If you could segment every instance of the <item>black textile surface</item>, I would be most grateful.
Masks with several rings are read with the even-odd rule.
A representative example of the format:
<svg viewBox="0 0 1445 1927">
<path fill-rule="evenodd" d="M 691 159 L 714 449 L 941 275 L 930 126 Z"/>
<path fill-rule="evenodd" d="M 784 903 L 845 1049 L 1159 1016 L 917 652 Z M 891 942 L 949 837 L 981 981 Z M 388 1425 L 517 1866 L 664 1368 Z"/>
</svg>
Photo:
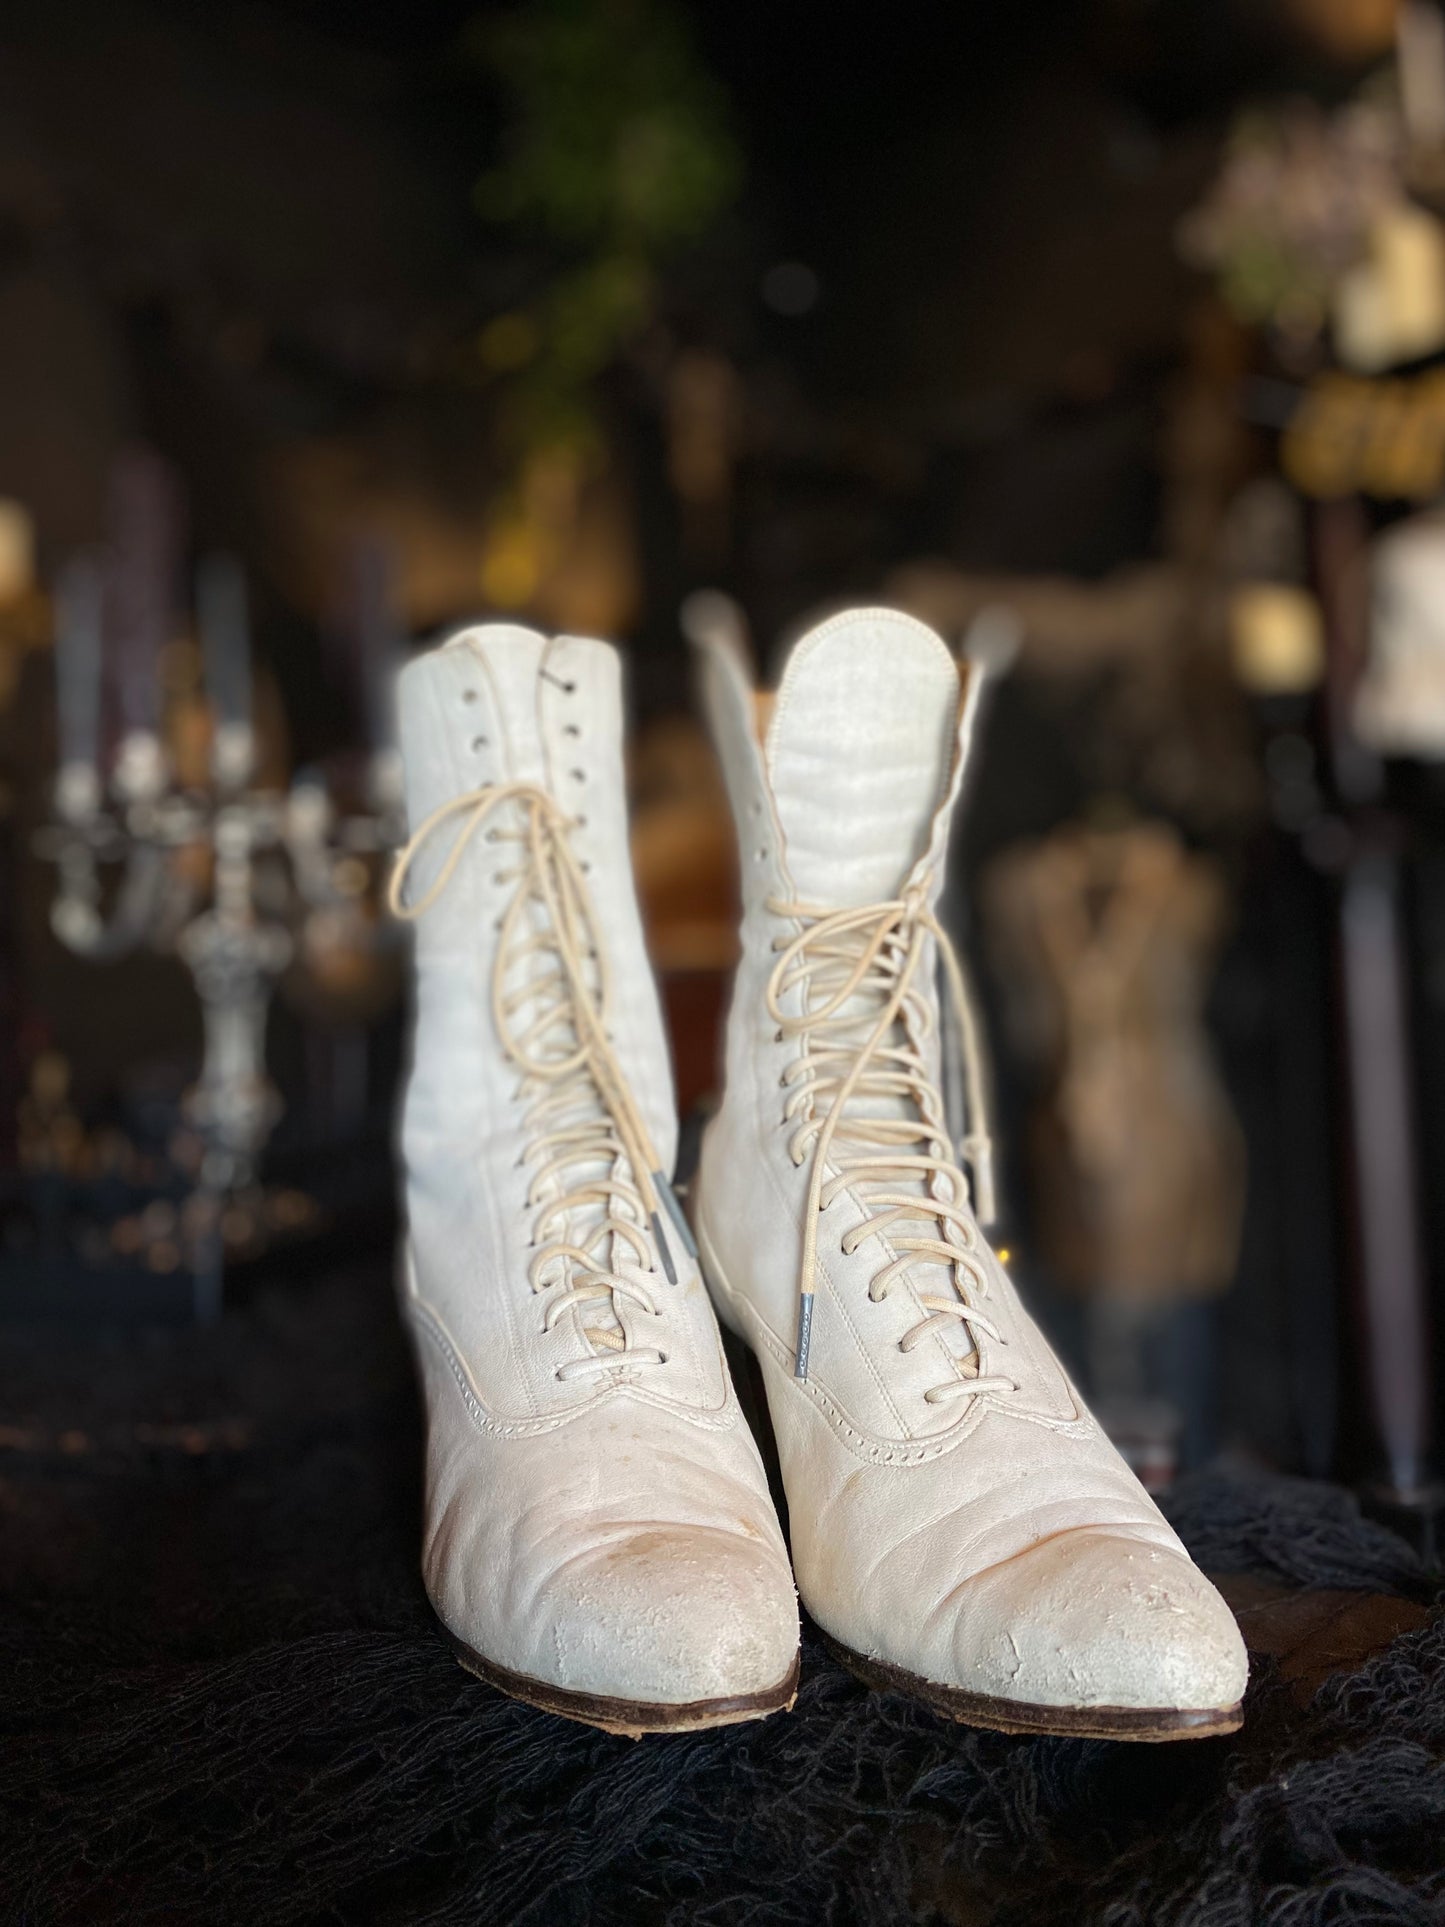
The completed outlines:
<svg viewBox="0 0 1445 1927">
<path fill-rule="evenodd" d="M 899 1699 L 869 1694 L 808 1641 L 797 1710 L 761 1724 L 632 1744 L 508 1703 L 459 1670 L 434 1629 L 417 1577 L 419 1416 L 381 1268 L 375 1273 L 270 1294 L 210 1332 L 58 1345 L 53 1335 L 0 1336 L 0 1918 L 39 1927 L 68 1922 L 493 1922 L 1100 1923 L 1100 1927 L 1341 1927 L 1341 1923 L 1445 1924 L 1445 1618 L 1438 1614 L 1302 1704 L 1272 1663 L 1257 1664 L 1241 1736 L 1169 1747 L 1008 1738 L 954 1727 Z M 1436 1600 L 1438 1591 L 1401 1540 L 1362 1521 L 1348 1497 L 1324 1486 L 1212 1476 L 1194 1478 L 1170 1502 L 1175 1524 L 1208 1569 Z"/>
</svg>

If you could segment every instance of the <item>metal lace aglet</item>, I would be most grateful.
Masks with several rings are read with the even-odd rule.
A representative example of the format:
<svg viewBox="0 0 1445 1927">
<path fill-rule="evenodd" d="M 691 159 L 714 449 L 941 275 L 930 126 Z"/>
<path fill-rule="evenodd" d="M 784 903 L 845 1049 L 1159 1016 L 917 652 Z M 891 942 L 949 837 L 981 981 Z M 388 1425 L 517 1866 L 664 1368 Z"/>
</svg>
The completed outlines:
<svg viewBox="0 0 1445 1927">
<path fill-rule="evenodd" d="M 674 1286 L 679 1282 L 659 1213 L 654 1210 L 649 1214 L 652 1233 L 668 1283 Z"/>
<path fill-rule="evenodd" d="M 797 1332 L 796 1358 L 794 1377 L 804 1381 L 808 1375 L 808 1366 L 814 1298 L 814 1293 L 810 1289 L 800 1296 Z"/>
<path fill-rule="evenodd" d="M 982 1228 L 987 1229 L 995 1223 L 997 1218 L 997 1203 L 994 1179 L 992 1142 L 989 1137 L 980 1135 L 966 1140 L 965 1154 L 973 1174 L 975 1215 Z"/>
<path fill-rule="evenodd" d="M 664 1204 L 689 1257 L 696 1262 L 699 1254 L 691 1230 L 674 1189 L 660 1171 L 653 1171 L 652 1181 L 657 1194 Z"/>
</svg>

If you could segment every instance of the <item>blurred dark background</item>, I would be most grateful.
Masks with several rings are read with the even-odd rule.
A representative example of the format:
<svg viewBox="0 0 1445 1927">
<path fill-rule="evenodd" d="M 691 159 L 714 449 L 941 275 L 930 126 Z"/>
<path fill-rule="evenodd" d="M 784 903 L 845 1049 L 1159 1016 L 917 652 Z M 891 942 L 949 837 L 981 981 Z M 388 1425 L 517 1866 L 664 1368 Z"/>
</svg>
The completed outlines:
<svg viewBox="0 0 1445 1927">
<path fill-rule="evenodd" d="M 389 1117 L 400 1055 L 401 953 L 376 904 L 397 802 L 383 685 L 398 652 L 458 619 L 497 612 L 630 645 L 639 877 L 672 1020 L 683 1104 L 706 1104 L 731 946 L 730 828 L 690 705 L 679 605 L 701 586 L 735 597 L 767 663 L 809 614 L 851 598 L 901 601 L 961 645 L 981 609 L 1011 610 L 1020 648 L 992 700 L 954 904 L 988 997 L 1007 1146 L 1007 1241 L 1034 1300 L 1146 1478 L 1219 1457 L 1372 1483 L 1379 1503 L 1430 1530 L 1445 1237 L 1445 865 L 1439 773 L 1445 731 L 1428 616 L 1439 464 L 1387 473 L 1389 433 L 1430 443 L 1429 374 L 1445 351 L 1438 15 L 1385 0 L 1130 0 L 834 14 L 664 0 L 163 5 L 10 0 L 0 25 L 0 746 L 4 815 L 1 1321 L 52 1332 L 245 1314 L 256 1290 L 304 1290 L 316 1267 L 380 1262 L 390 1236 Z M 245 827 L 247 903 L 208 992 L 183 935 L 212 899 L 219 812 Z M 1396 411 L 1359 463 L 1320 482 L 1306 428 L 1342 383 Z M 1395 553 L 1398 645 L 1378 642 L 1368 587 Z M 196 570 L 245 589 L 241 607 L 196 593 Z"/>
</svg>

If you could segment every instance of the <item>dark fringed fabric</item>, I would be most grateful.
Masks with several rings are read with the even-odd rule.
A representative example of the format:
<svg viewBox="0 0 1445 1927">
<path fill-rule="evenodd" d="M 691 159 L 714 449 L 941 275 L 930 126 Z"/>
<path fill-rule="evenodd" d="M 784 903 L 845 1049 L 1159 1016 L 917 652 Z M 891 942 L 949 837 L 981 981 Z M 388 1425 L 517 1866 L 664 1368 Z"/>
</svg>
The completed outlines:
<svg viewBox="0 0 1445 1927">
<path fill-rule="evenodd" d="M 358 1277 L 266 1297 L 213 1332 L 111 1344 L 6 1336 L 0 1354 L 0 1918 L 37 1927 L 58 1923 L 541 1923 L 941 1923 L 1011 1927 L 1331 1927 L 1445 1923 L 1445 1634 L 1435 1586 L 1400 1539 L 1364 1522 L 1345 1494 L 1306 1483 L 1203 1476 L 1179 1488 L 1170 1509 L 1205 1567 L 1284 1583 L 1390 1595 L 1431 1608 L 1427 1619 L 1306 1697 L 1275 1662 L 1257 1660 L 1244 1731 L 1234 1739 L 1165 1747 L 1007 1738 L 951 1726 L 901 1700 L 868 1694 L 809 1641 L 797 1711 L 757 1725 L 630 1744 L 507 1703 L 458 1669 L 434 1629 L 416 1577 L 418 1421 L 409 1372 L 384 1285 Z"/>
</svg>

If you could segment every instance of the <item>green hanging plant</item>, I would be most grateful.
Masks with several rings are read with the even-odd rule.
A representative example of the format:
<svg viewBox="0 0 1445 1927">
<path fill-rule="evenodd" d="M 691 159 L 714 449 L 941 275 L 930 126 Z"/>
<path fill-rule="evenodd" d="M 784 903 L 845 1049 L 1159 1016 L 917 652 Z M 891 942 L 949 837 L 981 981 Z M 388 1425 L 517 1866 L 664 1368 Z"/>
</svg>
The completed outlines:
<svg viewBox="0 0 1445 1927">
<path fill-rule="evenodd" d="M 486 374 L 509 385 L 507 424 L 520 456 L 558 441 L 582 450 L 600 441 L 595 384 L 654 317 L 664 267 L 671 256 L 702 237 L 737 193 L 742 169 L 724 95 L 696 56 L 683 15 L 667 0 L 527 0 L 513 13 L 476 24 L 471 45 L 503 89 L 506 119 L 502 158 L 475 189 L 476 206 L 485 219 L 540 248 L 548 262 L 544 282 L 533 300 L 487 324 L 476 344 Z"/>
</svg>

